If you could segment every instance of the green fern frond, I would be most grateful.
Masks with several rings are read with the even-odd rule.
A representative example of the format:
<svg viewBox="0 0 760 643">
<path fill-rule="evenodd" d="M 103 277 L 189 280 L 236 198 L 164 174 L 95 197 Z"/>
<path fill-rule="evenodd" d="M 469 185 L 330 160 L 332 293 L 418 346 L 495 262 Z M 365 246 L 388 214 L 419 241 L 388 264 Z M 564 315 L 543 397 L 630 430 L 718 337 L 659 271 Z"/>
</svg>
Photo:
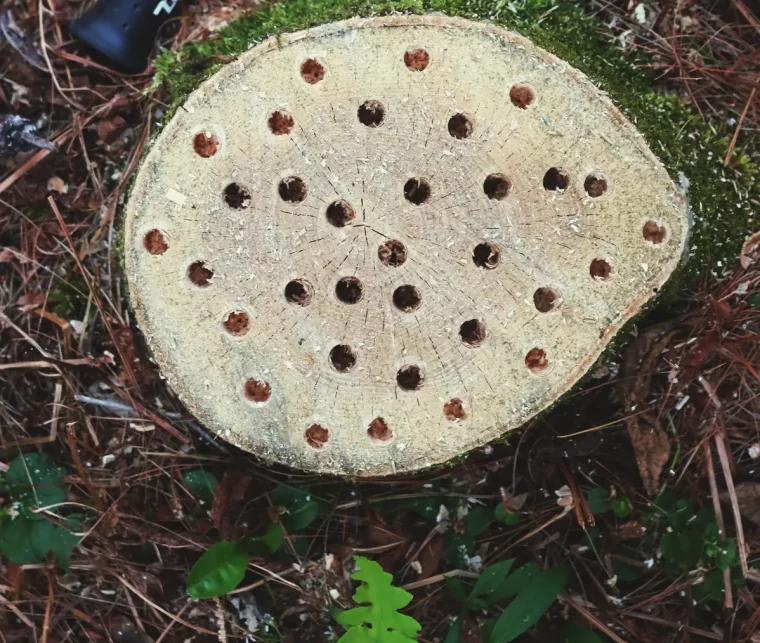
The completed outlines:
<svg viewBox="0 0 760 643">
<path fill-rule="evenodd" d="M 337 643 L 414 643 L 421 628 L 420 624 L 414 619 L 397 611 L 407 606 L 414 596 L 402 589 L 392 585 L 393 576 L 385 572 L 379 564 L 358 555 L 355 559 L 358 568 L 351 578 L 364 582 L 357 589 L 353 597 L 360 606 L 338 614 L 337 621 L 348 629 Z"/>
</svg>

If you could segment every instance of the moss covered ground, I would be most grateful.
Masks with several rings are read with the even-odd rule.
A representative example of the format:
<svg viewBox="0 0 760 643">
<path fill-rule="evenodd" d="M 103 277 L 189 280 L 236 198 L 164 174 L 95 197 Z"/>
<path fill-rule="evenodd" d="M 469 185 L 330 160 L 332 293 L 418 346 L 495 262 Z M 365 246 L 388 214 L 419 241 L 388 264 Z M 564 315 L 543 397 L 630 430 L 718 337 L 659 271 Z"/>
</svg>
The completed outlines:
<svg viewBox="0 0 760 643">
<path fill-rule="evenodd" d="M 395 13 L 440 13 L 491 22 L 520 33 L 587 74 L 637 126 L 670 173 L 673 180 L 686 189 L 694 220 L 686 260 L 657 299 L 668 304 L 688 296 L 702 277 L 710 274 L 717 275 L 733 267 L 745 237 L 756 230 L 754 216 L 760 205 L 760 185 L 756 143 L 748 136 L 740 140 L 728 168 L 722 164 L 731 137 L 716 124 L 704 120 L 676 94 L 655 90 L 643 54 L 627 54 L 603 31 L 601 23 L 578 5 L 555 0 L 384 0 L 373 2 L 362 0 L 289 0 L 263 8 L 228 25 L 213 38 L 158 57 L 156 83 L 168 90 L 172 114 L 192 90 L 229 60 L 265 38 L 355 16 L 385 15 Z"/>
</svg>

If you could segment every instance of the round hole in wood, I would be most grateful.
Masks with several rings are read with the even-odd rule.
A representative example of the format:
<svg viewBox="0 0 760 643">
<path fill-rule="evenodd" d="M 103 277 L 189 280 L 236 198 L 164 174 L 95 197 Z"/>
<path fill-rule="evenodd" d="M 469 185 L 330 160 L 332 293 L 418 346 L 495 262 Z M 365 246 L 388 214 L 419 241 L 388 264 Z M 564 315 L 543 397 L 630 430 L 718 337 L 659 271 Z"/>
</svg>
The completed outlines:
<svg viewBox="0 0 760 643">
<path fill-rule="evenodd" d="M 570 176 L 568 172 L 562 168 L 558 167 L 551 167 L 545 174 L 543 180 L 543 186 L 545 190 L 552 192 L 557 192 L 562 193 L 568 189 L 570 182 Z"/>
<path fill-rule="evenodd" d="M 284 201 L 292 203 L 299 203 L 306 199 L 308 192 L 307 186 L 303 179 L 297 176 L 288 176 L 279 182 L 278 191 L 280 198 Z"/>
<path fill-rule="evenodd" d="M 584 181 L 584 190 L 589 197 L 596 198 L 603 196 L 607 190 L 607 179 L 598 174 L 589 174 Z"/>
<path fill-rule="evenodd" d="M 486 337 L 486 328 L 484 323 L 477 319 L 470 319 L 461 324 L 459 331 L 460 338 L 465 345 L 469 347 L 477 347 L 482 344 Z"/>
<path fill-rule="evenodd" d="M 294 118 L 287 112 L 276 110 L 271 113 L 267 122 L 269 128 L 272 134 L 279 136 L 289 134 L 292 130 L 294 126 Z"/>
<path fill-rule="evenodd" d="M 246 209 L 251 203 L 251 195 L 248 189 L 239 183 L 234 182 L 229 184 L 225 187 L 223 196 L 226 204 L 233 209 Z"/>
<path fill-rule="evenodd" d="M 244 311 L 236 310 L 228 313 L 223 320 L 223 325 L 228 334 L 235 336 L 243 336 L 249 331 L 250 325 L 249 315 Z"/>
<path fill-rule="evenodd" d="M 336 227 L 344 227 L 353 221 L 356 215 L 354 208 L 349 203 L 344 200 L 339 200 L 330 204 L 326 211 L 326 217 L 329 223 Z"/>
<path fill-rule="evenodd" d="M 284 292 L 285 297 L 288 302 L 303 307 L 308 306 L 312 301 L 314 293 L 314 289 L 310 282 L 303 279 L 296 279 L 287 283 Z"/>
<path fill-rule="evenodd" d="M 590 276 L 595 280 L 602 281 L 608 280 L 612 277 L 613 271 L 612 265 L 607 260 L 600 258 L 596 258 L 591 261 L 589 269 Z"/>
<path fill-rule="evenodd" d="M 213 277 L 214 273 L 212 269 L 205 261 L 200 260 L 192 263 L 188 269 L 188 278 L 196 287 L 204 288 L 209 286 Z"/>
<path fill-rule="evenodd" d="M 416 48 L 407 50 L 404 55 L 404 62 L 407 68 L 412 71 L 424 71 L 428 66 L 430 61 L 430 57 L 427 51 L 421 48 Z"/>
<path fill-rule="evenodd" d="M 253 378 L 250 378 L 245 381 L 243 392 L 246 399 L 252 402 L 262 404 L 268 401 L 271 397 L 271 386 L 267 381 Z"/>
<path fill-rule="evenodd" d="M 525 358 L 526 367 L 533 373 L 538 373 L 542 372 L 547 368 L 549 364 L 546 351 L 543 349 L 535 347 L 529 350 Z"/>
<path fill-rule="evenodd" d="M 317 83 L 324 79 L 325 75 L 325 68 L 316 58 L 308 58 L 302 62 L 300 69 L 301 76 L 305 82 L 312 85 Z"/>
<path fill-rule="evenodd" d="M 332 366 L 335 370 L 341 373 L 345 373 L 351 371 L 356 364 L 357 360 L 356 354 L 350 346 L 344 344 L 340 344 L 333 347 L 329 354 L 329 359 Z"/>
<path fill-rule="evenodd" d="M 412 312 L 420 308 L 422 301 L 422 295 L 418 288 L 412 285 L 402 285 L 395 289 L 393 296 L 393 302 L 395 307 L 399 310 L 406 313 Z"/>
<path fill-rule="evenodd" d="M 476 266 L 485 269 L 494 269 L 499 265 L 501 257 L 501 252 L 499 247 L 496 243 L 490 242 L 483 242 L 477 245 L 476 245 L 473 251 L 473 260 Z"/>
<path fill-rule="evenodd" d="M 380 101 L 374 100 L 367 100 L 358 109 L 357 115 L 360 122 L 367 127 L 375 128 L 380 126 L 383 122 L 385 118 L 385 107 Z"/>
<path fill-rule="evenodd" d="M 363 285 L 359 279 L 352 276 L 340 278 L 336 285 L 335 291 L 337 299 L 346 304 L 356 304 L 363 298 Z"/>
<path fill-rule="evenodd" d="M 321 424 L 315 423 L 309 426 L 305 432 L 304 436 L 307 443 L 311 448 L 318 450 L 326 446 L 329 440 L 329 430 Z"/>
<path fill-rule="evenodd" d="M 203 158 L 209 158 L 215 155 L 218 149 L 219 142 L 216 136 L 212 133 L 202 132 L 197 132 L 193 138 L 193 148 L 197 155 Z"/>
<path fill-rule="evenodd" d="M 451 116 L 448 122 L 448 131 L 451 136 L 457 139 L 467 139 L 471 137 L 474 130 L 474 126 L 471 118 L 467 115 L 460 112 Z"/>
<path fill-rule="evenodd" d="M 374 418 L 366 431 L 371 440 L 384 442 L 389 440 L 393 437 L 393 433 L 385 419 L 381 417 Z"/>
<path fill-rule="evenodd" d="M 667 232 L 665 226 L 653 220 L 649 220 L 644 225 L 642 229 L 643 238 L 648 242 L 654 245 L 660 245 L 666 240 Z"/>
<path fill-rule="evenodd" d="M 445 403 L 443 408 L 444 414 L 447 420 L 454 422 L 466 419 L 467 415 L 465 410 L 463 401 L 459 398 L 453 398 Z"/>
<path fill-rule="evenodd" d="M 399 369 L 397 373 L 396 380 L 399 387 L 405 391 L 413 391 L 421 389 L 424 383 L 424 374 L 421 368 L 416 365 L 406 365 Z"/>
<path fill-rule="evenodd" d="M 535 308 L 542 313 L 547 313 L 557 309 L 561 305 L 562 301 L 560 293 L 556 289 L 549 287 L 540 287 L 534 291 L 533 298 Z"/>
<path fill-rule="evenodd" d="M 157 229 L 152 229 L 145 234 L 143 238 L 143 246 L 148 253 L 152 255 L 160 255 L 164 253 L 168 250 L 168 244 L 165 236 L 163 232 Z"/>
<path fill-rule="evenodd" d="M 509 94 L 512 104 L 520 109 L 526 109 L 535 99 L 534 91 L 530 87 L 525 85 L 516 84 L 511 87 Z"/>
<path fill-rule="evenodd" d="M 431 188 L 429 182 L 422 178 L 415 177 L 408 180 L 404 186 L 404 195 L 407 201 L 415 205 L 421 205 L 429 200 L 431 195 Z"/>
<path fill-rule="evenodd" d="M 494 200 L 503 200 L 509 195 L 512 185 L 510 180 L 506 175 L 498 173 L 494 173 L 487 176 L 483 184 L 483 189 L 488 198 Z"/>
<path fill-rule="evenodd" d="M 378 258 L 383 265 L 391 267 L 398 267 L 402 265 L 406 262 L 408 255 L 406 246 L 399 240 L 392 239 L 384 242 L 378 247 Z"/>
</svg>

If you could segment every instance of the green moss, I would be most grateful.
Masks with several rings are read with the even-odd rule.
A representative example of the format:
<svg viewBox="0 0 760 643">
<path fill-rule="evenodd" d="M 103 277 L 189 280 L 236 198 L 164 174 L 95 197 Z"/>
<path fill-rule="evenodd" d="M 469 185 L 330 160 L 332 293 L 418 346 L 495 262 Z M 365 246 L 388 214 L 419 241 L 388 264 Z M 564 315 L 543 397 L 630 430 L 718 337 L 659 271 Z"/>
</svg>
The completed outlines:
<svg viewBox="0 0 760 643">
<path fill-rule="evenodd" d="M 603 27 L 595 18 L 587 16 L 579 6 L 556 0 L 385 0 L 377 2 L 362 0 L 286 0 L 233 22 L 210 41 L 191 45 L 175 53 L 162 54 L 156 62 L 156 83 L 168 89 L 173 113 L 190 92 L 232 58 L 268 37 L 354 16 L 437 12 L 474 19 L 487 19 L 508 29 L 519 32 L 584 72 L 602 88 L 637 126 L 677 183 L 688 179 L 688 198 L 695 217 L 687 260 L 664 288 L 657 301 L 671 302 L 688 294 L 700 279 L 711 271 L 720 274 L 724 269 L 733 267 L 746 235 L 754 230 L 754 210 L 760 206 L 759 166 L 751 157 L 758 154 L 749 138 L 735 150 L 730 168 L 722 167 L 730 136 L 701 118 L 675 94 L 654 91 L 649 74 L 641 67 L 647 60 L 640 56 L 627 57 L 603 31 Z"/>
</svg>

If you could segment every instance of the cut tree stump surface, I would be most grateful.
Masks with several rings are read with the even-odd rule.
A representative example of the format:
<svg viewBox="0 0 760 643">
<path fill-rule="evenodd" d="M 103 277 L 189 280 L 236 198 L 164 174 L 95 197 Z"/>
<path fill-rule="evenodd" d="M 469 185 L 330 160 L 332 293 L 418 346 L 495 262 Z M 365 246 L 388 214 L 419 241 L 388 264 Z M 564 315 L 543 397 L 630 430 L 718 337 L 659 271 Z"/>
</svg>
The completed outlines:
<svg viewBox="0 0 760 643">
<path fill-rule="evenodd" d="M 318 472 L 367 476 L 415 470 L 452 459 L 517 427 L 560 397 L 585 373 L 617 331 L 665 282 L 681 257 L 688 230 L 687 207 L 666 172 L 632 125 L 582 73 L 515 34 L 491 25 L 441 16 L 397 16 L 350 20 L 267 40 L 225 67 L 193 93 L 158 138 L 140 170 L 126 211 L 126 268 L 135 312 L 163 374 L 192 412 L 221 437 L 268 460 Z"/>
</svg>

